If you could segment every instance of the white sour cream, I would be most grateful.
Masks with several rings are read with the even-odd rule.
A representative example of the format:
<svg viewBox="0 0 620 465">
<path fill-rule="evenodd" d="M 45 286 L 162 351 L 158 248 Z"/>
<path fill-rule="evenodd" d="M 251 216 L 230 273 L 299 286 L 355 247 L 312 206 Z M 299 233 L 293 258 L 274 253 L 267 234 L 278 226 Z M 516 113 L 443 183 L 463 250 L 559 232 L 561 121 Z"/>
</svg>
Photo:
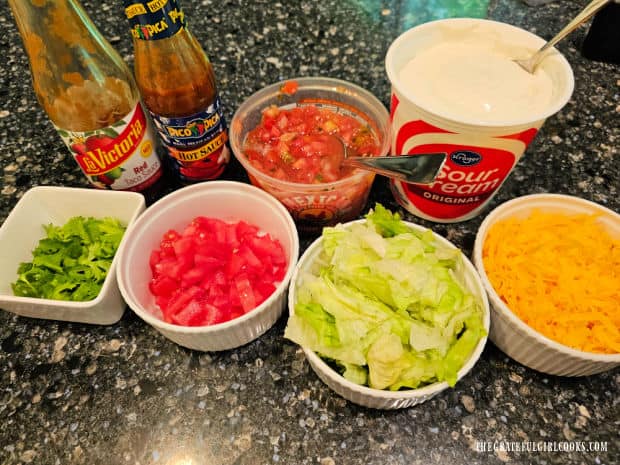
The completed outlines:
<svg viewBox="0 0 620 465">
<path fill-rule="evenodd" d="M 482 122 L 495 123 L 526 119 L 544 111 L 550 104 L 553 91 L 551 78 L 540 68 L 532 75 L 513 62 L 514 57 L 509 47 L 498 47 L 494 40 L 485 41 L 480 40 L 457 43 L 452 41 L 434 46 L 418 54 L 404 66 L 400 73 L 399 78 L 404 87 L 421 107 L 443 116 L 452 115 L 468 121 L 475 120 Z"/>
</svg>

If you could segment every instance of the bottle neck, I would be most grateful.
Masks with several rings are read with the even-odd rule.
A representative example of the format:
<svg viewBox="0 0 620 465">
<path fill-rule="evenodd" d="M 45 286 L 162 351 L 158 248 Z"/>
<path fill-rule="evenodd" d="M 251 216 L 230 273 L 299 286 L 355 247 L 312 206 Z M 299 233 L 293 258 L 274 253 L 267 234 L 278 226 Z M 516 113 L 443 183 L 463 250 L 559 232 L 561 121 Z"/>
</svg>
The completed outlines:
<svg viewBox="0 0 620 465">
<path fill-rule="evenodd" d="M 77 0 L 8 0 L 19 30 L 30 64 L 34 89 L 41 104 L 56 125 L 69 130 L 92 130 L 105 125 L 108 117 L 97 113 L 106 112 L 110 114 L 127 114 L 138 99 L 138 92 L 129 69 L 118 54 L 104 38 Z M 96 106 L 85 103 L 90 101 L 97 102 Z"/>
<path fill-rule="evenodd" d="M 146 1 L 124 0 L 125 14 L 130 24 L 132 35 L 134 39 L 141 40 L 156 40 L 168 38 L 173 36 L 186 27 L 185 17 L 183 12 L 179 6 L 177 0 L 150 0 Z"/>
</svg>

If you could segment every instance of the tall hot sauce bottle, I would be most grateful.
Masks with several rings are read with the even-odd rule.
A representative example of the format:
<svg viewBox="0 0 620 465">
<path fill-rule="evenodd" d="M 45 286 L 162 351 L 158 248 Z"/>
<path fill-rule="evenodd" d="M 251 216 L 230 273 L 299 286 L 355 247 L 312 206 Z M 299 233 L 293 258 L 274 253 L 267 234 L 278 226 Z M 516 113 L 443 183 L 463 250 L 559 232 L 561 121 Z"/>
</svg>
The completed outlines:
<svg viewBox="0 0 620 465">
<path fill-rule="evenodd" d="M 139 92 L 131 72 L 119 55 L 104 38 L 76 0 L 8 0 L 29 58 L 34 90 L 39 101 L 85 175 L 93 186 L 104 189 L 140 191 L 150 200 L 154 200 L 163 186 L 163 167 L 155 149 L 156 136 L 140 102 Z"/>
<path fill-rule="evenodd" d="M 204 51 L 187 28 L 184 15 L 176 0 L 162 0 L 148 1 L 124 0 L 125 12 L 130 24 L 133 38 L 135 55 L 135 76 L 145 104 L 150 113 L 167 152 L 169 165 L 183 185 L 218 178 L 231 157 L 226 144 L 227 138 L 226 126 L 212 66 Z"/>
</svg>

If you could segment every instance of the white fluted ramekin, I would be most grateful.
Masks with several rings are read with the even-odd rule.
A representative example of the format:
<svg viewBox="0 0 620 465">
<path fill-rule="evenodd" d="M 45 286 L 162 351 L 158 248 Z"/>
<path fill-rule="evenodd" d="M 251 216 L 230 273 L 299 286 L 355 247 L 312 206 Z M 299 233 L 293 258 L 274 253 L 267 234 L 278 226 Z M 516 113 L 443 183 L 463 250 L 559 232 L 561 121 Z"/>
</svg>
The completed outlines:
<svg viewBox="0 0 620 465">
<path fill-rule="evenodd" d="M 525 218 L 535 209 L 545 212 L 572 214 L 601 214 L 600 221 L 615 237 L 620 237 L 620 215 L 600 205 L 577 197 L 557 194 L 534 194 L 516 198 L 502 204 L 496 208 L 485 218 L 478 231 L 474 245 L 473 259 L 489 298 L 491 309 L 491 319 L 490 340 L 506 354 L 523 365 L 544 373 L 561 376 L 582 376 L 594 374 L 609 370 L 620 365 L 620 354 L 596 354 L 573 349 L 548 338 L 532 328 L 514 314 L 496 292 L 489 280 L 484 267 L 482 250 L 489 230 L 496 222 L 510 218 Z"/>
<path fill-rule="evenodd" d="M 292 218 L 286 209 L 273 197 L 264 191 L 248 184 L 231 181 L 210 181 L 182 188 L 166 196 L 150 206 L 127 232 L 127 240 L 119 250 L 119 261 L 117 275 L 120 290 L 130 308 L 141 318 L 166 337 L 183 347 L 203 351 L 220 351 L 236 348 L 252 341 L 268 330 L 278 319 L 286 305 L 286 291 L 299 254 L 299 240 Z M 252 311 L 230 321 L 208 326 L 188 327 L 168 323 L 157 317 L 159 311 L 148 287 L 152 276 L 149 261 L 150 252 L 158 247 L 162 237 L 169 229 L 181 230 L 197 216 L 203 216 L 221 219 L 225 221 L 243 221 L 257 226 L 263 231 L 280 241 L 288 257 L 287 273 L 272 295 Z"/>
</svg>

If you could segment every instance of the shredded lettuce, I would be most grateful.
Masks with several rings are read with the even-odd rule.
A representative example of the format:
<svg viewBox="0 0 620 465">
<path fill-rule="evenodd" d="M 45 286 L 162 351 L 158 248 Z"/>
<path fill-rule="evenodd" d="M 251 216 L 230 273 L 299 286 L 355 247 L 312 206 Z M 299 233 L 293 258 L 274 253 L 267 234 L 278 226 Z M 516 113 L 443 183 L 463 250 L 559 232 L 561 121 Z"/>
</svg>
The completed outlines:
<svg viewBox="0 0 620 465">
<path fill-rule="evenodd" d="M 410 227 L 397 215 L 378 204 L 367 214 L 365 222 L 324 228 L 318 268 L 301 276 L 301 284 L 297 289 L 297 302 L 286 326 L 285 337 L 302 346 L 316 352 L 350 381 L 375 388 L 394 390 L 413 388 L 444 380 L 451 386 L 455 385 L 458 372 L 485 333 L 481 304 L 467 289 L 459 277 L 462 261 L 461 251 L 438 242 L 430 230 L 421 232 Z"/>
<path fill-rule="evenodd" d="M 19 296 L 71 301 L 87 301 L 96 298 L 104 282 L 126 228 L 119 220 L 112 218 L 98 218 L 75 216 L 62 226 L 58 226 L 51 224 L 43 226 L 47 236 L 40 240 L 33 252 L 33 261 L 21 263 L 17 269 L 18 278 L 12 285 L 14 295 Z"/>
</svg>

